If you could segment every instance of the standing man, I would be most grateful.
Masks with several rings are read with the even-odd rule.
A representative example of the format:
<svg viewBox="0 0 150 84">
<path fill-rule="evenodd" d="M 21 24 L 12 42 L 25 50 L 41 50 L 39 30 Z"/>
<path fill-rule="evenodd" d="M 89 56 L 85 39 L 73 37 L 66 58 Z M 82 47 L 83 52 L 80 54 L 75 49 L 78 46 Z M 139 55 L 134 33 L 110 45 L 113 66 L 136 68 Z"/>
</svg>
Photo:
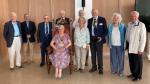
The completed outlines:
<svg viewBox="0 0 150 84">
<path fill-rule="evenodd" d="M 129 78 L 132 78 L 132 81 L 136 81 L 141 79 L 142 77 L 142 65 L 143 67 L 142 54 L 143 54 L 146 42 L 146 31 L 145 24 L 139 21 L 139 12 L 135 11 L 132 11 L 131 14 L 131 22 L 128 23 L 128 29 L 127 27 L 126 37 L 127 41 L 129 44 L 128 51 L 129 59 L 129 63 L 130 67 L 131 75 L 126 76 Z"/>
<path fill-rule="evenodd" d="M 99 74 L 103 74 L 103 45 L 106 41 L 106 38 L 105 40 L 108 31 L 107 28 L 106 21 L 104 17 L 102 17 L 98 16 L 98 10 L 96 9 L 92 9 L 92 15 L 93 17 L 88 20 L 88 25 L 87 25 L 89 29 L 90 33 L 90 42 L 91 54 L 92 64 L 92 68 L 88 71 L 90 72 L 94 72 L 97 70 L 97 66 L 99 70 Z M 96 62 L 98 62 L 98 66 L 97 64 Z M 97 61 L 96 59 L 97 57 Z"/>
<path fill-rule="evenodd" d="M 38 26 L 38 31 L 37 36 L 39 44 L 40 42 L 41 52 L 41 60 L 40 67 L 44 66 L 45 65 L 45 61 L 47 52 L 46 48 L 49 46 L 52 38 L 52 22 L 49 21 L 49 17 L 50 16 L 46 15 L 44 17 L 44 22 L 39 23 Z"/>
<path fill-rule="evenodd" d="M 22 29 L 22 39 L 23 43 L 24 57 L 24 61 L 23 59 L 24 63 L 32 63 L 33 61 L 34 52 L 34 48 L 35 36 L 34 37 L 36 30 L 35 23 L 30 20 L 30 18 L 29 14 L 26 13 L 25 15 L 24 13 L 24 17 L 25 21 L 21 23 Z M 28 55 L 27 56 L 27 51 L 29 47 L 30 54 Z"/>
<path fill-rule="evenodd" d="M 11 16 L 11 20 L 5 23 L 4 28 L 4 33 L 3 31 L 4 38 L 6 42 L 8 49 L 9 58 L 10 64 L 10 70 L 13 71 L 15 67 L 15 66 L 19 68 L 23 68 L 23 66 L 21 66 L 21 52 L 20 54 L 21 46 L 21 25 L 19 21 L 17 21 L 17 16 L 15 12 L 12 12 L 10 18 Z M 16 65 L 14 63 L 15 61 Z"/>
<path fill-rule="evenodd" d="M 61 10 L 60 13 L 60 18 L 56 19 L 56 23 L 57 25 L 61 24 L 66 25 L 70 25 L 70 19 L 66 17 L 66 12 L 63 10 Z"/>
</svg>

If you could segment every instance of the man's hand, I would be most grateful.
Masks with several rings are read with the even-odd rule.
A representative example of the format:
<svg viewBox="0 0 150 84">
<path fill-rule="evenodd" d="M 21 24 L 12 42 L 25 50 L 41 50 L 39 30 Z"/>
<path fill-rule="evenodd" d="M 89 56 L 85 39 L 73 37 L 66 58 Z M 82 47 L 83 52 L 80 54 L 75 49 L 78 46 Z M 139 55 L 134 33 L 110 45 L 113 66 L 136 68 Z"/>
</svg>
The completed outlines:
<svg viewBox="0 0 150 84">
<path fill-rule="evenodd" d="M 144 53 L 139 51 L 138 50 L 138 55 L 142 55 Z"/>
<path fill-rule="evenodd" d="M 27 35 L 27 38 L 31 38 L 31 35 Z"/>
</svg>

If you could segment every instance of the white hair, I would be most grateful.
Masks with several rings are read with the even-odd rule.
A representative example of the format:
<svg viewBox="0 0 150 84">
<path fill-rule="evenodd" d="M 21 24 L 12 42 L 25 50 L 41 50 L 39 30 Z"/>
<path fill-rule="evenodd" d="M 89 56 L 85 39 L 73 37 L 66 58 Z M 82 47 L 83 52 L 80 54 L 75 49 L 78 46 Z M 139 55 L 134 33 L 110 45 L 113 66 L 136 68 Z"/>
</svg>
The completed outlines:
<svg viewBox="0 0 150 84">
<path fill-rule="evenodd" d="M 139 17 L 139 12 L 137 11 L 132 11 L 131 14 L 136 14 L 137 17 Z"/>
<path fill-rule="evenodd" d="M 113 22 L 113 20 L 116 15 L 119 19 L 119 24 L 122 20 L 122 17 L 120 13 L 113 13 L 112 20 Z"/>
</svg>

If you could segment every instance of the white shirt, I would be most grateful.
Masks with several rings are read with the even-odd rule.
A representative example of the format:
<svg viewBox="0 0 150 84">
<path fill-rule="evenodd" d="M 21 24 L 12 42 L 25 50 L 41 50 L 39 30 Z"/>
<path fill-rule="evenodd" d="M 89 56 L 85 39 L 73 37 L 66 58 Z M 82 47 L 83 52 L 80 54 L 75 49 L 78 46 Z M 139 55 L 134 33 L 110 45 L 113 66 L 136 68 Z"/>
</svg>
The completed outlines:
<svg viewBox="0 0 150 84">
<path fill-rule="evenodd" d="M 131 53 L 138 54 L 138 50 L 140 52 L 144 52 L 144 50 L 146 42 L 146 31 L 145 24 L 139 21 L 138 23 L 129 22 L 128 25 L 128 27 L 126 33 L 126 39 L 129 43 L 129 53 Z"/>
<path fill-rule="evenodd" d="M 98 20 L 97 22 L 98 16 L 95 17 L 93 17 L 92 28 L 92 36 L 95 36 L 94 32 L 94 28 L 93 23 L 94 25 L 94 19 L 96 19 L 96 23 L 95 24 L 97 25 Z"/>
<path fill-rule="evenodd" d="M 115 46 L 121 46 L 120 38 L 120 34 L 119 27 L 113 27 L 112 32 L 112 45 Z"/>
</svg>

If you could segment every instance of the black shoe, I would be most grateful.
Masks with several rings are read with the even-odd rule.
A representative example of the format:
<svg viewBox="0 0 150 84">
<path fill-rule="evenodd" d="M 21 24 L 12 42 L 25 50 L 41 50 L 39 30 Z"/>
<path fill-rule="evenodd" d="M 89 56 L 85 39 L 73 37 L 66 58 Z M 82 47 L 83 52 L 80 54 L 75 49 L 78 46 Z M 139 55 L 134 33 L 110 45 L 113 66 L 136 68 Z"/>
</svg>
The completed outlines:
<svg viewBox="0 0 150 84">
<path fill-rule="evenodd" d="M 94 72 L 98 69 L 96 69 L 93 68 L 89 70 L 90 73 Z"/>
<path fill-rule="evenodd" d="M 10 71 L 13 72 L 14 70 L 14 68 L 10 68 Z"/>
<path fill-rule="evenodd" d="M 84 69 L 81 69 L 80 72 L 83 73 L 85 72 Z"/>
<path fill-rule="evenodd" d="M 131 74 L 126 77 L 130 78 L 133 78 L 133 75 Z"/>
<path fill-rule="evenodd" d="M 133 78 L 132 81 L 135 81 L 133 82 L 141 80 L 141 78 Z"/>
<path fill-rule="evenodd" d="M 40 67 L 42 67 L 46 64 L 42 64 L 41 62 Z"/>
<path fill-rule="evenodd" d="M 99 74 L 103 74 L 103 71 L 101 70 L 99 70 Z"/>
<path fill-rule="evenodd" d="M 25 68 L 22 66 L 16 66 L 17 68 L 21 69 Z"/>
</svg>

